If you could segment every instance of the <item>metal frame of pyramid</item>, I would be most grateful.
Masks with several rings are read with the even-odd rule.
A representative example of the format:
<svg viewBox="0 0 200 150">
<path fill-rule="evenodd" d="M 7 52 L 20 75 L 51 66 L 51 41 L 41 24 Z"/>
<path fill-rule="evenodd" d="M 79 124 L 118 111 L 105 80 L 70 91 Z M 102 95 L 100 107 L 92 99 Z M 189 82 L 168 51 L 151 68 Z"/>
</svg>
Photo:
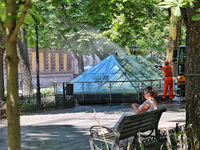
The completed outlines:
<svg viewBox="0 0 200 150">
<path fill-rule="evenodd" d="M 159 80 L 164 80 L 164 76 L 162 71 L 158 70 L 154 65 L 145 59 L 141 56 L 131 55 L 111 55 L 106 58 L 85 72 L 74 79 L 69 83 L 74 83 L 74 93 L 99 93 L 111 93 L 109 92 L 116 93 L 129 93 L 138 92 L 138 87 L 141 83 L 142 85 L 140 86 L 148 86 L 157 85 L 159 84 Z"/>
<path fill-rule="evenodd" d="M 158 69 L 150 62 L 141 56 L 131 55 L 111 55 L 106 58 L 91 68 L 68 83 L 66 84 L 74 84 L 73 89 L 74 93 L 73 97 L 77 100 L 79 104 L 84 103 L 99 103 L 120 102 L 118 103 L 125 102 L 143 101 L 142 93 L 144 88 L 148 86 L 156 86 L 160 89 L 164 89 L 164 76 L 163 72 Z M 65 95 L 62 88 L 61 88 L 57 91 Z"/>
</svg>

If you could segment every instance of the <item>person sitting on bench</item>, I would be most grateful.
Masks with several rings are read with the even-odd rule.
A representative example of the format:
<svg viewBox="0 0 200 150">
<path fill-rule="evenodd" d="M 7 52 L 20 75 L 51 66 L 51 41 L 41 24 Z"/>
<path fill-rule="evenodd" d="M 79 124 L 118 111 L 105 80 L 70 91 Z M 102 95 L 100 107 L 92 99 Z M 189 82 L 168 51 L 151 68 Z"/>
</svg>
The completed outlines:
<svg viewBox="0 0 200 150">
<path fill-rule="evenodd" d="M 149 111 L 158 109 L 157 102 L 154 98 L 153 95 L 154 97 L 154 91 L 152 87 L 146 87 L 144 90 L 144 98 L 146 99 L 144 103 L 140 105 L 136 103 L 134 103 L 132 104 L 132 108 L 133 108 L 135 112 L 131 114 L 132 113 L 126 113 L 122 114 L 122 115 L 115 125 L 114 128 L 115 129 L 117 129 L 117 127 L 119 123 L 123 118 L 125 116 L 129 116 L 131 115 L 143 113 Z"/>
</svg>

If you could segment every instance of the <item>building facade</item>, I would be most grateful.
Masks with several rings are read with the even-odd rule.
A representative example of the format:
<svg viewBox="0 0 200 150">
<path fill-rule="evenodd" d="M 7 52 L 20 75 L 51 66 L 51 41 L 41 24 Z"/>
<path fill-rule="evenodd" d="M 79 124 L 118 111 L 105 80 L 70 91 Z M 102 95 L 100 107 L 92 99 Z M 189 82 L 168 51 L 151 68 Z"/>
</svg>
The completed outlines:
<svg viewBox="0 0 200 150">
<path fill-rule="evenodd" d="M 68 82 L 70 81 L 79 75 L 78 62 L 74 55 L 71 52 L 67 53 L 65 49 L 61 50 L 57 50 L 53 48 L 51 50 L 43 49 L 39 52 L 39 71 L 40 87 L 42 88 L 49 87 L 53 86 L 53 82 L 56 82 L 61 86 L 63 82 Z M 36 54 L 35 47 L 32 47 L 28 48 L 28 54 L 32 78 L 33 88 L 36 88 L 37 78 L 36 58 Z M 84 56 L 83 60 L 84 62 L 85 71 L 100 62 L 100 60 L 96 55 L 94 59 L 90 56 Z M 19 89 L 21 89 L 21 79 L 22 81 L 21 74 L 20 66 L 18 63 L 18 77 Z M 6 89 L 6 68 L 5 61 L 4 62 L 4 85 Z M 4 54 L 4 60 L 5 60 L 6 52 Z"/>
<path fill-rule="evenodd" d="M 49 50 L 44 49 L 40 51 L 39 52 L 39 70 L 40 84 L 41 88 L 46 87 L 52 86 L 52 82 L 59 82 L 57 83 L 67 82 L 71 81 L 78 73 L 78 67 L 77 62 L 74 57 L 72 53 L 68 53 L 67 54 L 65 50 L 56 50 L 52 48 L 53 49 Z M 34 47 L 30 47 L 29 49 L 28 47 L 28 52 L 30 67 L 32 77 L 33 87 L 34 88 L 36 88 L 37 79 L 36 78 L 37 74 L 36 65 L 36 52 Z M 19 75 L 18 77 L 19 89 L 21 89 L 21 84 L 20 86 L 21 79 L 21 75 L 20 64 L 18 68 Z M 5 60 L 4 62 L 4 83 L 6 89 L 6 71 Z M 5 57 L 6 53 L 5 55 L 4 53 L 4 59 Z"/>
</svg>

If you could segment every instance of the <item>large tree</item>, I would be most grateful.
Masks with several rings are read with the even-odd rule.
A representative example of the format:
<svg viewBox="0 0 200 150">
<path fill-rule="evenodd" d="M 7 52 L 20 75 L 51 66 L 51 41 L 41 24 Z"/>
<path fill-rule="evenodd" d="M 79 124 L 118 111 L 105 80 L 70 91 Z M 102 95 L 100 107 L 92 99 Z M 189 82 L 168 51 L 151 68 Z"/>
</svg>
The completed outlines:
<svg viewBox="0 0 200 150">
<path fill-rule="evenodd" d="M 159 3 L 165 7 L 173 7 L 176 11 L 175 15 L 178 17 L 182 16 L 182 19 L 183 17 L 186 28 L 186 71 L 185 75 L 186 79 L 186 89 L 185 93 L 186 97 L 186 124 L 187 128 L 186 133 L 188 138 L 189 148 L 190 149 L 196 149 L 194 148 L 196 145 L 196 148 L 200 146 L 200 121 L 199 123 L 200 117 L 200 91 L 199 87 L 200 71 L 200 37 L 200 13 L 199 15 L 200 9 L 200 1 L 198 0 L 187 1 L 183 0 L 174 1 L 170 0 L 164 0 L 166 1 Z"/>
<path fill-rule="evenodd" d="M 6 0 L 6 5 L 5 3 L 6 11 L 6 22 L 5 27 L 1 19 L 0 21 L 0 25 L 1 29 L 3 32 L 5 41 L 6 51 L 6 60 L 7 84 L 7 107 L 8 127 L 8 149 L 13 150 L 20 150 L 21 148 L 20 127 L 19 116 L 20 114 L 19 107 L 18 84 L 18 66 L 17 45 L 17 38 L 18 32 L 26 14 L 30 4 L 31 0 L 27 0 L 24 5 L 23 10 L 19 19 L 18 21 L 17 18 L 17 1 L 15 0 Z"/>
<path fill-rule="evenodd" d="M 196 10 L 200 7 L 200 1 L 198 0 L 198 2 L 194 3 L 194 7 L 192 8 L 188 7 L 186 10 L 182 10 L 182 16 L 183 16 L 187 31 L 186 32 L 186 75 L 185 73 L 186 79 L 186 124 L 187 126 L 191 124 L 193 129 L 193 130 L 190 129 L 186 131 L 188 138 L 192 140 L 191 144 L 193 149 L 196 144 L 200 144 L 194 139 L 194 135 L 198 140 L 198 142 L 200 142 L 200 94 L 200 87 L 199 89 L 200 84 L 199 80 L 200 80 L 200 32 L 200 20 L 196 21 L 192 20 L 193 16 L 197 14 Z"/>
</svg>

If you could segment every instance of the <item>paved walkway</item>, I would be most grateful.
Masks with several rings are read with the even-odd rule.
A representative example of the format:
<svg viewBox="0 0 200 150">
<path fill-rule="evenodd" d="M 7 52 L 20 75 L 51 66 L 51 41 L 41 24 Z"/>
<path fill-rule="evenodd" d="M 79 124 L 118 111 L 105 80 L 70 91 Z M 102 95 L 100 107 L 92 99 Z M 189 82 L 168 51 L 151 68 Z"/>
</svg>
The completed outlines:
<svg viewBox="0 0 200 150">
<path fill-rule="evenodd" d="M 105 126 L 112 127 L 117 121 L 120 117 L 123 112 L 127 112 L 131 111 L 131 104 L 109 104 L 107 105 L 79 105 L 73 108 L 62 109 L 50 111 L 33 113 L 29 114 L 21 115 L 20 119 L 21 127 L 21 144 L 22 150 L 40 150 L 40 146 L 43 145 L 41 150 L 90 150 L 89 141 L 89 128 L 93 125 L 98 124 L 97 121 L 93 120 L 93 110 L 95 109 L 97 117 L 101 124 Z M 159 129 L 164 130 L 174 128 L 179 121 L 180 125 L 185 124 L 185 103 L 181 102 L 181 103 L 166 104 L 160 103 L 158 107 L 166 107 L 167 111 L 163 113 L 159 125 Z M 4 120 L 0 120 L 0 150 L 7 150 L 7 119 L 2 119 Z"/>
</svg>

